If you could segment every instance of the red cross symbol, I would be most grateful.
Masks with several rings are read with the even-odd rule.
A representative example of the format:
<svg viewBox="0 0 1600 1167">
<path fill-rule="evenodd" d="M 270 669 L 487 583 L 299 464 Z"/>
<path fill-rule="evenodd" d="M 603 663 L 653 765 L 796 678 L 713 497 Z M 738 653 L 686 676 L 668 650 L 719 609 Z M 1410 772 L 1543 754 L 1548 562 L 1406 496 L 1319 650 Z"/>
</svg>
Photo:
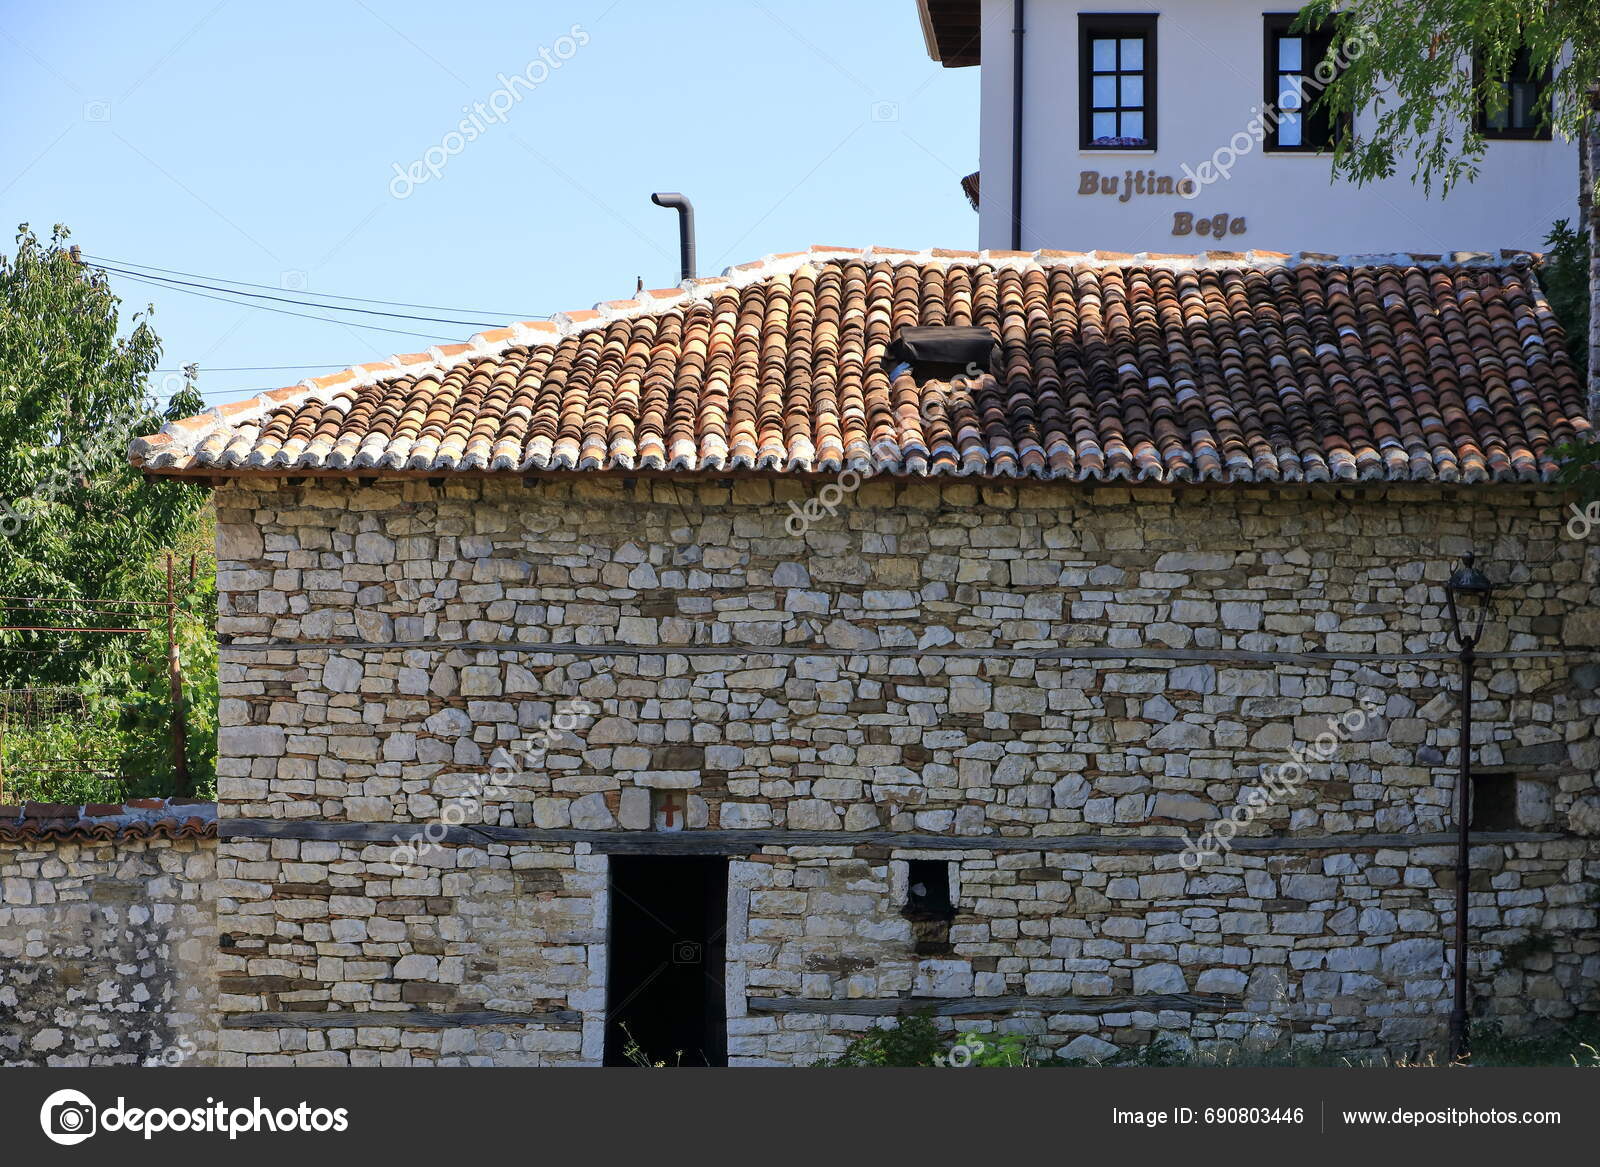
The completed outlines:
<svg viewBox="0 0 1600 1167">
<path fill-rule="evenodd" d="M 664 826 L 671 827 L 675 825 L 675 816 L 681 808 L 677 794 L 671 791 L 661 792 L 657 810 L 664 816 Z"/>
</svg>

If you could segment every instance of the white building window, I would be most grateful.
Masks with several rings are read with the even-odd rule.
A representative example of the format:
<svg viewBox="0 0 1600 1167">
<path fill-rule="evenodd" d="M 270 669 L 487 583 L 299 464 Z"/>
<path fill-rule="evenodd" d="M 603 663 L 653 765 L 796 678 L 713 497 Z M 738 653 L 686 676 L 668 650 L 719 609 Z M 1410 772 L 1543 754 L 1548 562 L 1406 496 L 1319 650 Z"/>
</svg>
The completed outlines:
<svg viewBox="0 0 1600 1167">
<path fill-rule="evenodd" d="M 1267 121 L 1266 149 L 1270 152 L 1318 152 L 1332 149 L 1338 132 L 1348 119 L 1333 119 L 1325 109 L 1315 107 L 1317 100 L 1333 75 L 1325 62 L 1335 38 L 1335 30 L 1327 26 L 1318 31 L 1294 30 L 1297 13 L 1269 13 L 1264 15 L 1265 68 L 1264 115 Z"/>
<path fill-rule="evenodd" d="M 1154 149 L 1156 144 L 1156 16 L 1150 15 L 1109 14 L 1081 14 L 1079 18 L 1080 67 L 1080 149 Z"/>
<path fill-rule="evenodd" d="M 1523 48 L 1512 57 L 1506 76 L 1495 79 L 1494 87 L 1504 94 L 1492 103 L 1486 98 L 1479 110 L 1478 129 L 1486 138 L 1551 140 L 1551 100 L 1548 90 L 1551 80 L 1550 69 L 1535 75 L 1528 50 Z M 1480 55 L 1474 59 L 1474 83 L 1481 90 L 1485 83 L 1485 63 Z"/>
</svg>

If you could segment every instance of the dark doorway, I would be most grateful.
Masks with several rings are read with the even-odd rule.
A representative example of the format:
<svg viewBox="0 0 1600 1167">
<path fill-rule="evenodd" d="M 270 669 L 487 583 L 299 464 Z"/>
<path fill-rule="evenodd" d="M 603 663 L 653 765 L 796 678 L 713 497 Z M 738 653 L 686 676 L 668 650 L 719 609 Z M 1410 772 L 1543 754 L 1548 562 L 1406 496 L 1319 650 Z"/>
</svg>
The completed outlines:
<svg viewBox="0 0 1600 1167">
<path fill-rule="evenodd" d="M 724 962 L 727 901 L 727 860 L 723 857 L 612 856 L 610 864 L 610 917 L 605 1066 L 635 1065 L 641 1056 L 650 1062 L 683 1067 L 726 1065 Z M 628 1046 L 637 1044 L 638 1052 L 629 1057 Z"/>
</svg>

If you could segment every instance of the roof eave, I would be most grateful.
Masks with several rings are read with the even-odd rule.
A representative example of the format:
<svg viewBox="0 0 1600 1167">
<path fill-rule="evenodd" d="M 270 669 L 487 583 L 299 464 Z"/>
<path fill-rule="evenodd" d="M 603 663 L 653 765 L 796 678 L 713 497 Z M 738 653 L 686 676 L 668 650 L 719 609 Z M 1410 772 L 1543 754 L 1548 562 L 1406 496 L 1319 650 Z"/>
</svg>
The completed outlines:
<svg viewBox="0 0 1600 1167">
<path fill-rule="evenodd" d="M 917 0 L 919 19 L 929 57 L 947 68 L 975 67 L 981 63 L 981 0 Z"/>
<path fill-rule="evenodd" d="M 208 465 L 136 467 L 146 480 L 182 481 L 215 489 L 227 483 L 289 484 L 314 481 L 365 482 L 456 482 L 472 480 L 522 481 L 526 486 L 541 481 L 651 480 L 670 481 L 770 481 L 837 482 L 838 468 L 770 468 L 710 466 L 678 469 L 608 465 L 587 469 L 548 467 L 516 470 L 419 468 L 235 467 Z M 907 484 L 959 483 L 975 477 L 984 484 L 1140 491 L 1233 492 L 1244 490 L 1273 490 L 1309 496 L 1333 491 L 1378 494 L 1397 489 L 1422 488 L 1479 496 L 1485 491 L 1516 493 L 1571 492 L 1553 477 L 1530 478 L 1486 477 L 1470 481 L 1419 476 L 1352 478 L 1227 477 L 1204 480 L 1158 476 L 1143 479 L 1102 473 L 964 475 L 954 470 L 926 472 L 878 467 L 860 472 L 876 481 Z"/>
<path fill-rule="evenodd" d="M 936 62 L 941 60 L 935 31 L 929 4 L 929 0 L 917 0 L 919 20 L 925 44 L 925 48 L 930 58 Z"/>
</svg>

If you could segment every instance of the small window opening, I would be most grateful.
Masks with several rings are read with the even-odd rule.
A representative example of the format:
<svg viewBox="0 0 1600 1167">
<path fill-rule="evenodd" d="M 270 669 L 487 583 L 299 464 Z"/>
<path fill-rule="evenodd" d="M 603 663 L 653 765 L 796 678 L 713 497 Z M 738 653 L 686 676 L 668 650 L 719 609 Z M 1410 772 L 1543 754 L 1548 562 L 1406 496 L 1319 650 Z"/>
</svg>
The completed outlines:
<svg viewBox="0 0 1600 1167">
<path fill-rule="evenodd" d="M 947 954 L 951 951 L 950 930 L 955 913 L 949 875 L 949 863 L 939 860 L 909 860 L 908 864 L 906 901 L 901 914 L 911 921 L 915 950 L 917 956 L 934 956 Z"/>
<path fill-rule="evenodd" d="M 1473 773 L 1472 778 L 1470 827 L 1479 831 L 1500 831 L 1515 830 L 1520 826 L 1517 810 L 1517 777 L 1512 773 Z"/>
<path fill-rule="evenodd" d="M 937 860 L 910 860 L 908 864 L 908 891 L 904 914 L 911 918 L 922 914 L 950 920 L 955 914 L 950 891 L 948 863 Z"/>
</svg>

